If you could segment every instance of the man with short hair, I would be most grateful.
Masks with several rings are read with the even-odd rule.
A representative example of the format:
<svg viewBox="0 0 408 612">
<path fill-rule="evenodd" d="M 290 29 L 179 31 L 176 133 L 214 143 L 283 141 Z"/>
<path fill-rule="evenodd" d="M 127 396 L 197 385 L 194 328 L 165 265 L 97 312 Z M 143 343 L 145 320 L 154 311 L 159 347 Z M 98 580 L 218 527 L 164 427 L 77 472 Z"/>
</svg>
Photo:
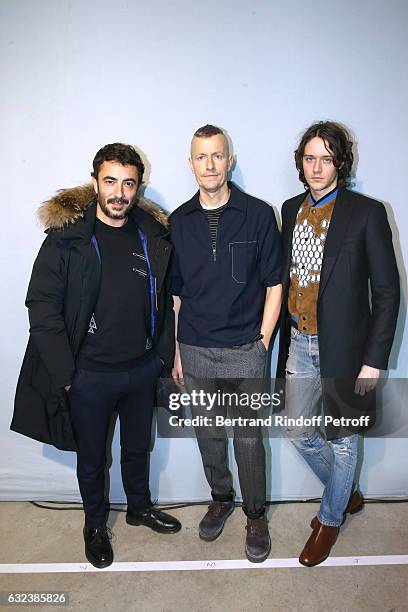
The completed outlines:
<svg viewBox="0 0 408 612">
<path fill-rule="evenodd" d="M 40 214 L 48 233 L 35 262 L 26 299 L 30 321 L 30 337 L 17 388 L 12 429 L 62 449 L 77 450 L 77 474 L 85 512 L 84 540 L 86 557 L 97 568 L 107 567 L 113 560 L 110 533 L 106 525 L 104 493 L 108 430 L 113 412 L 117 410 L 120 418 L 122 480 L 128 503 L 126 522 L 132 525 L 144 525 L 161 533 L 176 533 L 181 527 L 178 520 L 154 508 L 150 500 L 148 463 L 153 409 L 157 379 L 164 365 L 172 367 L 174 352 L 174 318 L 172 299 L 168 291 L 168 267 L 171 249 L 162 215 L 157 209 L 142 210 L 137 194 L 143 178 L 144 164 L 133 146 L 113 142 L 99 150 L 93 161 L 92 185 L 62 192 L 41 207 Z"/>
<path fill-rule="evenodd" d="M 184 384 L 189 392 L 204 385 L 212 393 L 231 390 L 231 380 L 262 379 L 265 375 L 269 343 L 279 314 L 281 299 L 280 270 L 280 239 L 273 210 L 269 205 L 244 193 L 227 180 L 233 162 L 225 133 L 216 126 L 206 125 L 195 132 L 191 145 L 190 165 L 200 190 L 171 215 L 171 236 L 174 248 L 172 287 L 178 319 L 177 343 L 173 375 L 176 384 Z M 265 513 L 266 494 L 265 471 L 265 453 L 260 428 L 249 435 L 236 429 L 234 433 L 234 449 L 243 501 L 243 509 L 247 517 L 245 554 L 251 562 L 263 562 L 270 552 L 270 538 Z M 199 536 L 206 541 L 215 540 L 222 532 L 226 520 L 234 508 L 233 480 L 227 464 L 228 447 L 225 431 L 210 426 L 195 428 L 205 473 L 213 500 L 199 526 Z M 192 406 L 193 413 L 201 414 Z"/>
<path fill-rule="evenodd" d="M 316 566 L 328 557 L 347 513 L 355 513 L 363 507 L 363 499 L 353 483 L 357 459 L 358 428 L 329 428 L 324 435 L 308 424 L 308 418 L 316 415 L 322 399 L 325 417 L 343 417 L 346 424 L 350 414 L 356 417 L 363 413 L 374 421 L 374 389 L 381 369 L 386 370 L 395 330 L 399 304 L 399 279 L 392 242 L 392 236 L 383 204 L 348 189 L 353 161 L 352 142 L 346 129 L 333 122 L 318 122 L 306 130 L 295 153 L 295 160 L 300 179 L 307 191 L 285 202 L 282 208 L 283 263 L 282 268 L 283 297 L 277 377 L 286 377 L 286 409 L 289 417 L 305 424 L 287 428 L 287 435 L 324 486 L 320 509 L 311 522 L 312 532 L 298 560 L 305 566 Z"/>
</svg>

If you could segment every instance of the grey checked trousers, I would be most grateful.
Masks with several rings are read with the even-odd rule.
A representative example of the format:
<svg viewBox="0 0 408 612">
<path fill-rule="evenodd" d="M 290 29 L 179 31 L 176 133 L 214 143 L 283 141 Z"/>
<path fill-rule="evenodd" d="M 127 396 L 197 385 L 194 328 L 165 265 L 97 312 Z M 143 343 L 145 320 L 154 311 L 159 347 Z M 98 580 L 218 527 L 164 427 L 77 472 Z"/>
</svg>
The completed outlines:
<svg viewBox="0 0 408 612">
<path fill-rule="evenodd" d="M 190 395 L 193 390 L 203 390 L 208 393 L 227 393 L 235 391 L 244 392 L 258 391 L 265 377 L 267 360 L 267 352 L 261 340 L 233 348 L 209 348 L 193 346 L 180 343 L 180 352 L 186 390 Z M 242 428 L 235 427 L 233 444 L 243 502 L 243 510 L 249 518 L 259 518 L 265 512 L 266 493 L 265 452 L 261 430 L 252 428 L 250 434 Z M 206 478 L 211 488 L 212 499 L 220 501 L 228 501 L 234 499 L 233 478 L 228 466 L 228 439 L 224 428 L 213 426 L 195 427 L 196 436 L 202 458 Z M 216 405 L 210 413 L 201 407 L 191 406 L 192 416 L 219 414 L 225 416 L 227 411 L 225 406 Z M 252 410 L 240 408 L 234 414 L 256 417 Z"/>
</svg>

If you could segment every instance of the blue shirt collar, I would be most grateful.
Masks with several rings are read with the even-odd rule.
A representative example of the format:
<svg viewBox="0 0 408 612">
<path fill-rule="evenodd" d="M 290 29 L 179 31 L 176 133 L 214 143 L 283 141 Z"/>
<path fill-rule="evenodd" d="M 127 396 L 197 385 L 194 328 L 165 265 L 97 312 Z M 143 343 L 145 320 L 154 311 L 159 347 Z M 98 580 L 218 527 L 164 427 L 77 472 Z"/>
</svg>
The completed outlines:
<svg viewBox="0 0 408 612">
<path fill-rule="evenodd" d="M 327 194 L 322 198 L 316 201 L 313 197 L 311 193 L 310 194 L 310 200 L 311 206 L 316 207 L 322 206 L 322 205 L 326 204 L 336 198 L 338 193 L 338 187 L 336 186 L 332 191 Z"/>
</svg>

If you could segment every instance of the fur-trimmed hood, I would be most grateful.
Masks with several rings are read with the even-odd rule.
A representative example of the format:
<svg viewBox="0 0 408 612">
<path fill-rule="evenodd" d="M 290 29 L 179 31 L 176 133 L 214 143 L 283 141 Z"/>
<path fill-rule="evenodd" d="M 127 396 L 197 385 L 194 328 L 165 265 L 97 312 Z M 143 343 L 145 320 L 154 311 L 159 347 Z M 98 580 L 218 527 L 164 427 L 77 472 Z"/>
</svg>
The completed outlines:
<svg viewBox="0 0 408 612">
<path fill-rule="evenodd" d="M 85 211 L 95 199 L 95 194 L 92 183 L 73 188 L 59 190 L 56 195 L 42 204 L 38 211 L 38 218 L 46 230 L 61 230 L 83 217 Z M 143 197 L 138 199 L 137 206 L 145 211 L 156 219 L 164 227 L 168 227 L 168 216 L 164 210 L 149 200 Z"/>
</svg>

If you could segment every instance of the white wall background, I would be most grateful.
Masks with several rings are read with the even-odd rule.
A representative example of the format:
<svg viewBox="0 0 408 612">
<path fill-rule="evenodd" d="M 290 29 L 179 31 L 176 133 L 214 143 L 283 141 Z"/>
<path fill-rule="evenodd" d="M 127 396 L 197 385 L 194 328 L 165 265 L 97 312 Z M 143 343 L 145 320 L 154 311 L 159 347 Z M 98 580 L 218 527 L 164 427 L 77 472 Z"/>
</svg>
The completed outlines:
<svg viewBox="0 0 408 612">
<path fill-rule="evenodd" d="M 209 122 L 225 127 L 233 140 L 238 162 L 232 178 L 243 188 L 279 208 L 283 200 L 301 190 L 293 162 L 293 152 L 302 129 L 318 118 L 342 121 L 356 134 L 359 158 L 355 188 L 392 205 L 388 209 L 401 270 L 404 294 L 397 340 L 391 363 L 391 377 L 407 378 L 408 341 L 404 332 L 406 278 L 401 259 L 407 259 L 408 236 L 404 229 L 408 219 L 406 191 L 408 82 L 407 3 L 403 0 L 344 0 L 340 2 L 292 0 L 230 0 L 195 3 L 185 0 L 138 2 L 127 0 L 21 0 L 0 3 L 1 205 L 1 324 L 0 499 L 78 499 L 74 453 L 63 453 L 8 431 L 16 381 L 27 339 L 28 321 L 24 301 L 32 264 L 44 235 L 34 217 L 38 205 L 58 189 L 88 181 L 93 155 L 106 142 L 121 141 L 135 144 L 144 152 L 151 167 L 146 195 L 170 210 L 189 198 L 196 188 L 187 164 L 189 141 L 196 127 Z M 157 440 L 152 459 L 152 493 L 162 501 L 209 498 L 195 440 Z M 360 486 L 367 495 L 408 495 L 407 439 L 370 439 L 365 441 Z M 272 457 L 270 498 L 300 498 L 319 495 L 321 487 L 286 441 L 273 439 L 267 446 Z M 120 480 L 118 439 L 114 439 L 111 478 L 111 500 L 124 501 Z"/>
</svg>

